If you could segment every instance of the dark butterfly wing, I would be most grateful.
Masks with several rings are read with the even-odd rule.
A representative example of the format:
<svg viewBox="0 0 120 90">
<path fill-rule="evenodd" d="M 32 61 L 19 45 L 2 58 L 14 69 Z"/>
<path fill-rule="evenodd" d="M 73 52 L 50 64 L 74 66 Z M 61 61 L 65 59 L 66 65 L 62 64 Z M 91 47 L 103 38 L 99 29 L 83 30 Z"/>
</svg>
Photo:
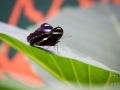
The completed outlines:
<svg viewBox="0 0 120 90">
<path fill-rule="evenodd" d="M 30 44 L 33 45 L 43 46 L 47 46 L 49 44 L 47 43 L 43 43 L 51 36 L 48 34 L 41 34 L 43 35 L 39 35 L 34 37 L 30 40 Z"/>
<path fill-rule="evenodd" d="M 63 33 L 63 29 L 61 27 L 57 27 L 53 29 L 49 34 L 47 33 L 40 35 L 37 36 L 31 39 L 31 41 L 30 41 L 32 45 L 45 46 L 53 46 L 60 41 L 57 41 L 62 37 Z"/>
<path fill-rule="evenodd" d="M 46 23 L 43 23 L 35 32 L 43 33 L 47 33 L 51 31 L 53 28 L 50 24 Z"/>
<path fill-rule="evenodd" d="M 47 23 L 43 23 L 37 30 L 34 30 L 36 31 L 32 33 L 27 37 L 27 41 L 31 44 L 34 44 L 36 40 L 37 42 L 38 40 L 35 39 L 39 39 L 39 41 L 44 40 L 43 39 L 43 37 L 47 37 L 48 36 L 44 36 L 44 34 L 49 33 L 52 31 L 53 27 Z"/>
<path fill-rule="evenodd" d="M 32 45 L 45 46 L 53 46 L 60 41 L 57 41 L 62 37 L 63 33 L 63 29 L 60 27 L 53 28 L 52 26 L 47 23 L 43 23 L 37 30 L 34 30 L 36 31 L 32 33 L 27 37 L 27 41 Z"/>
<path fill-rule="evenodd" d="M 52 36 L 48 39 L 51 39 L 52 43 L 49 45 L 53 46 L 60 41 L 57 41 L 62 37 L 64 32 L 63 33 L 63 29 L 61 27 L 57 27 L 53 29 L 51 35 Z"/>
<path fill-rule="evenodd" d="M 63 29 L 61 27 L 57 27 L 53 29 L 49 34 L 44 34 L 49 36 L 46 38 L 46 37 L 42 39 L 45 40 L 38 45 L 42 46 L 47 46 L 45 45 L 53 46 L 59 42 L 58 40 L 62 37 L 63 33 Z"/>
</svg>

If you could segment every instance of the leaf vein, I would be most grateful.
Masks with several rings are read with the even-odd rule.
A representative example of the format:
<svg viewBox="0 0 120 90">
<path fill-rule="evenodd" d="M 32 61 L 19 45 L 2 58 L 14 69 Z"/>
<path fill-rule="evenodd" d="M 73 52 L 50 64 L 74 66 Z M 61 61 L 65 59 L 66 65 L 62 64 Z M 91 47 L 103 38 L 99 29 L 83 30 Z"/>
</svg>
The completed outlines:
<svg viewBox="0 0 120 90">
<path fill-rule="evenodd" d="M 70 58 L 70 62 L 75 76 L 76 80 L 78 83 L 81 89 L 81 84 L 79 80 L 78 76 L 73 63 L 71 59 Z"/>
<path fill-rule="evenodd" d="M 64 80 L 65 78 L 65 77 L 62 71 L 59 66 L 56 62 L 54 58 L 49 54 L 57 68 L 61 75 Z"/>
</svg>

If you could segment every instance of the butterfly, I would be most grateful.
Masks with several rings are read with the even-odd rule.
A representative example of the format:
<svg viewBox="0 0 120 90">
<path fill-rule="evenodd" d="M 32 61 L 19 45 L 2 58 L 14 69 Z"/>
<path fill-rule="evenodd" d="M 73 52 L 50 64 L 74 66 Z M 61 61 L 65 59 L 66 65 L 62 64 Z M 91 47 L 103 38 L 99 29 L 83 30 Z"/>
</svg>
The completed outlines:
<svg viewBox="0 0 120 90">
<path fill-rule="evenodd" d="M 59 41 L 61 37 L 62 37 L 64 32 L 62 28 L 58 26 L 58 27 L 53 28 L 50 24 L 46 23 L 43 23 L 41 26 L 32 33 L 31 32 L 29 36 L 27 36 L 27 41 L 31 44 L 29 45 L 38 46 L 54 46 L 59 42 L 61 41 Z"/>
</svg>

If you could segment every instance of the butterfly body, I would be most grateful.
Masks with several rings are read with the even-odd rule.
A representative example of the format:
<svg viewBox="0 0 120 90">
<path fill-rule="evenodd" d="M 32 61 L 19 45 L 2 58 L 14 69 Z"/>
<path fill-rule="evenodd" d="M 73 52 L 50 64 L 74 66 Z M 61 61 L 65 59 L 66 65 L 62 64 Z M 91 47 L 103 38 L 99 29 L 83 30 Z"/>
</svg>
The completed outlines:
<svg viewBox="0 0 120 90">
<path fill-rule="evenodd" d="M 58 43 L 60 38 L 62 37 L 63 33 L 63 29 L 61 27 L 57 27 L 53 28 L 52 26 L 47 23 L 43 23 L 37 30 L 34 30 L 36 31 L 32 33 L 27 37 L 27 41 L 32 45 L 43 46 L 54 46 Z"/>
</svg>

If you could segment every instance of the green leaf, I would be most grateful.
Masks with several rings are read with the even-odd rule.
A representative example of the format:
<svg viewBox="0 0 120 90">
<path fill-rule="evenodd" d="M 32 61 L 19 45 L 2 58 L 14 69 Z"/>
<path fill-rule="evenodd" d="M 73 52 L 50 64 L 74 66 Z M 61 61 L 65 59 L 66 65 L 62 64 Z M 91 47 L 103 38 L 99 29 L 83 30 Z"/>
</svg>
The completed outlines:
<svg viewBox="0 0 120 90">
<path fill-rule="evenodd" d="M 120 78 L 119 74 L 116 73 L 109 70 L 105 70 L 105 69 L 88 64 L 79 61 L 71 58 L 68 58 L 56 55 L 48 52 L 41 49 L 36 48 L 28 45 L 12 37 L 2 33 L 0 33 L 0 39 L 6 42 L 18 50 L 22 52 L 28 56 L 34 61 L 45 69 L 55 77 L 59 80 L 63 82 L 68 85 L 73 86 L 73 83 L 77 85 L 79 85 L 80 88 L 83 88 L 84 85 L 88 85 L 90 89 L 97 85 L 103 85 L 104 87 L 104 89 L 106 89 L 111 86 L 116 86 L 113 84 L 117 84 L 115 85 L 120 86 Z"/>
</svg>

